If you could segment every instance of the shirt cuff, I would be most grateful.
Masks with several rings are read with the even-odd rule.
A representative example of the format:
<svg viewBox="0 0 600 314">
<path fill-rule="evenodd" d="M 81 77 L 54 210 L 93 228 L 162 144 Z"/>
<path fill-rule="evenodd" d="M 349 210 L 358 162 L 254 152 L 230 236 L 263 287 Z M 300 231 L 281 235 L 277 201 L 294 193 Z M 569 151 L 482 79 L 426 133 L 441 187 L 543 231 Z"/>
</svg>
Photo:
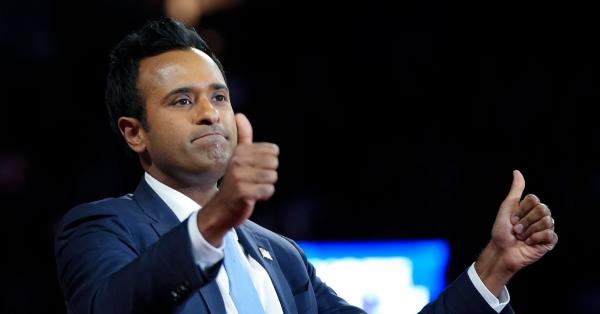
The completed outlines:
<svg viewBox="0 0 600 314">
<path fill-rule="evenodd" d="M 496 312 L 500 313 L 504 308 L 510 301 L 510 296 L 506 287 L 504 286 L 498 298 L 488 290 L 477 273 L 474 267 L 475 263 L 473 263 L 468 270 L 468 275 L 471 281 L 479 293 L 484 299 Z"/>
<path fill-rule="evenodd" d="M 222 259 L 224 255 L 223 250 L 223 244 L 219 247 L 215 247 L 206 241 L 198 229 L 197 218 L 198 211 L 194 211 L 188 219 L 187 225 L 192 247 L 192 253 L 195 263 L 204 271 L 209 267 L 214 265 Z"/>
</svg>

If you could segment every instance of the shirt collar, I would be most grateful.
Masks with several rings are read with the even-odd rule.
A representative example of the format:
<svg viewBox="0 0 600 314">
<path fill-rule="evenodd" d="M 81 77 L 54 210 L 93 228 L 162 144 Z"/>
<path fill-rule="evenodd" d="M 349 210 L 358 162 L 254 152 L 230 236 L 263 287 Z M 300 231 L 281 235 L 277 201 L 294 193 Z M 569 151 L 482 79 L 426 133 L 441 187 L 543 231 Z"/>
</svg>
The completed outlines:
<svg viewBox="0 0 600 314">
<path fill-rule="evenodd" d="M 149 186 L 151 187 L 173 212 L 178 217 L 179 221 L 183 221 L 189 217 L 192 213 L 201 208 L 202 207 L 189 197 L 159 181 L 146 172 L 144 177 Z"/>
</svg>

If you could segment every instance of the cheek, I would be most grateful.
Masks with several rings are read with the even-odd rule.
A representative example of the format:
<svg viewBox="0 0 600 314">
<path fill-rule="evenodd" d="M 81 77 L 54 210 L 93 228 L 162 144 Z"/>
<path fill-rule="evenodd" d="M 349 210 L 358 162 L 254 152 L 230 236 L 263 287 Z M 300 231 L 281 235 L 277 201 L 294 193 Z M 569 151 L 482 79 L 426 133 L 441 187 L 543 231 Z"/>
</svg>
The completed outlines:
<svg viewBox="0 0 600 314">
<path fill-rule="evenodd" d="M 186 138 L 186 133 L 170 124 L 166 124 L 155 128 L 148 133 L 151 134 L 150 141 L 149 149 L 151 154 L 170 155 L 175 152 L 185 149 L 184 145 L 184 141 Z M 169 156 L 165 156 L 162 158 L 169 158 Z"/>
</svg>

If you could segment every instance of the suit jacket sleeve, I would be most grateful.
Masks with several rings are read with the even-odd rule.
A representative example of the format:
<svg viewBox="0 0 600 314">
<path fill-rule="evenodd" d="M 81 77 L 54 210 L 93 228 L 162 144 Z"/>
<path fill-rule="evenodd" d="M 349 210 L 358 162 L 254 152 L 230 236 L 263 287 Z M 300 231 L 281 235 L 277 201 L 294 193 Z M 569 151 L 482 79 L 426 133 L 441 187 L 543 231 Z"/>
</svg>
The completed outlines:
<svg viewBox="0 0 600 314">
<path fill-rule="evenodd" d="M 471 281 L 468 276 L 467 271 L 465 271 L 440 294 L 437 298 L 422 309 L 419 313 L 423 314 L 436 313 L 448 313 L 457 314 L 461 313 L 480 314 L 499 314 L 493 309 L 492 309 L 479 293 Z M 514 313 L 510 305 L 507 305 L 500 314 L 512 314 Z"/>
<path fill-rule="evenodd" d="M 442 313 L 453 314 L 498 314 L 483 298 L 476 289 L 470 280 L 466 271 L 465 271 L 433 301 L 423 308 L 419 313 L 424 314 Z M 301 249 L 292 241 L 288 239 L 300 252 L 307 269 L 315 294 L 317 300 L 319 313 L 365 313 L 364 311 L 355 307 L 349 305 L 334 292 L 333 290 L 320 280 L 316 273 L 314 266 L 307 261 L 305 256 Z M 513 314 L 512 308 L 508 304 L 500 314 Z"/>
<path fill-rule="evenodd" d="M 143 313 L 154 312 L 167 313 L 176 308 L 189 294 L 198 289 L 216 276 L 216 272 L 204 272 L 194 263 L 186 222 L 181 223 L 161 237 L 157 242 L 140 252 L 141 248 L 134 238 L 117 210 L 100 205 L 86 204 L 74 209 L 66 215 L 58 229 L 55 248 L 58 276 L 66 299 L 69 312 L 80 313 Z"/>
</svg>

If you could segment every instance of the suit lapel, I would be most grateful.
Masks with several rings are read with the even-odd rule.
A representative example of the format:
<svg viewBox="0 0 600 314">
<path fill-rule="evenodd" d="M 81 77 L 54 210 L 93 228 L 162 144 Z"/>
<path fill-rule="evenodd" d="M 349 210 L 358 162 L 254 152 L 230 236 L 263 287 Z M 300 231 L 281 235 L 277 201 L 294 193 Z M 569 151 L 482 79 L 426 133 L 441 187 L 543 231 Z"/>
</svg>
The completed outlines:
<svg viewBox="0 0 600 314">
<path fill-rule="evenodd" d="M 178 219 L 173 212 L 147 183 L 143 176 L 133 196 L 136 201 L 139 205 L 143 212 L 153 220 L 152 225 L 155 231 L 161 236 L 172 229 L 180 223 Z"/>
<path fill-rule="evenodd" d="M 200 293 L 211 313 L 216 314 L 226 314 L 225 306 L 223 300 L 222 296 L 217 284 L 216 280 L 212 280 L 206 285 L 200 289 Z"/>
<path fill-rule="evenodd" d="M 297 311 L 291 290 L 279 265 L 276 257 L 267 239 L 253 233 L 245 226 L 243 225 L 235 229 L 241 244 L 249 255 L 262 265 L 269 275 L 277 294 L 284 313 L 297 314 Z M 271 260 L 264 257 L 259 248 L 265 250 L 270 253 Z"/>
<path fill-rule="evenodd" d="M 242 225 L 236 231 L 241 244 L 244 248 L 256 261 L 262 265 L 269 275 L 277 294 L 284 313 L 289 314 L 298 314 L 292 293 L 275 256 L 268 240 L 251 232 L 246 226 Z M 152 226 L 160 237 L 175 227 L 180 223 L 178 219 L 172 211 L 156 193 L 146 182 L 143 176 L 133 196 L 133 197 L 144 213 L 152 219 Z M 200 293 L 205 302 L 212 313 L 222 314 L 226 314 L 224 304 L 215 279 L 201 289 Z M 259 250 L 259 247 L 270 253 L 271 260 L 264 257 Z"/>
<path fill-rule="evenodd" d="M 181 223 L 173 212 L 147 183 L 143 176 L 133 196 L 135 200 L 139 205 L 142 211 L 152 219 L 151 225 L 160 237 Z M 216 280 L 212 280 L 200 289 L 199 293 L 209 309 L 210 313 L 221 314 L 226 314 L 225 306 L 219 289 Z"/>
</svg>

